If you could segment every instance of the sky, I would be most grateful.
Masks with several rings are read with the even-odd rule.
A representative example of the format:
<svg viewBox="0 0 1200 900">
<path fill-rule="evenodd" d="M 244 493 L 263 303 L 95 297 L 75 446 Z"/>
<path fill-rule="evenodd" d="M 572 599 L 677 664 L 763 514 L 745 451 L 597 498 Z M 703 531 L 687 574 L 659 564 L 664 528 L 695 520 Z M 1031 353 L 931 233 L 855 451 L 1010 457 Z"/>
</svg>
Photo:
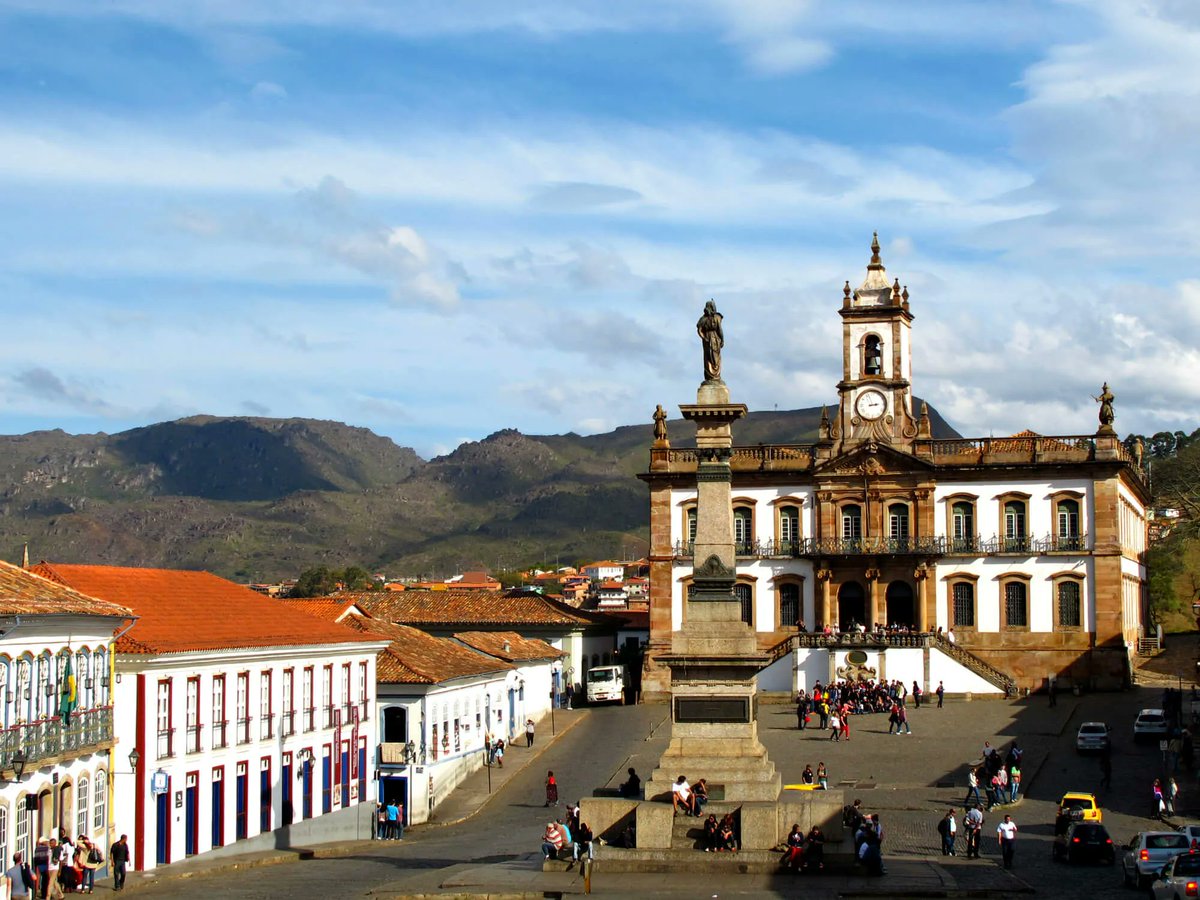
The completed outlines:
<svg viewBox="0 0 1200 900">
<path fill-rule="evenodd" d="M 765 411 L 834 403 L 840 371 L 842 282 L 861 283 L 876 230 L 887 268 L 912 294 L 914 389 L 965 435 L 1094 432 L 1101 382 L 1111 383 L 1121 434 L 1200 427 L 1200 5 L 1188 0 L 861 2 L 854 0 L 179 0 L 0 0 L 0 316 L 8 336 L 0 357 L 0 434 L 52 428 L 106 433 L 193 414 L 318 417 L 368 427 L 429 458 L 507 427 L 529 434 L 602 432 L 693 401 L 703 371 L 695 323 L 709 297 L 724 315 L 723 375 L 734 401 Z"/>
</svg>

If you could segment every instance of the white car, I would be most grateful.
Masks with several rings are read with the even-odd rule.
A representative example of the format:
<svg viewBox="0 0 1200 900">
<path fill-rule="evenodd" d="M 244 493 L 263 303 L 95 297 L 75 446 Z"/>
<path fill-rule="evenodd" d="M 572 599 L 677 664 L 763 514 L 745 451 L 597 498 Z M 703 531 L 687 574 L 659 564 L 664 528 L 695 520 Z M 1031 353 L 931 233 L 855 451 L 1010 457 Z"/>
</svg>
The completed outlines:
<svg viewBox="0 0 1200 900">
<path fill-rule="evenodd" d="M 1168 732 L 1168 722 L 1162 709 L 1144 709 L 1139 712 L 1133 726 L 1134 739 L 1166 739 Z"/>
<path fill-rule="evenodd" d="M 1191 852 L 1180 854 L 1170 859 L 1151 884 L 1151 893 L 1155 900 L 1174 900 L 1185 897 L 1196 897 L 1200 891 L 1200 854 Z"/>
<path fill-rule="evenodd" d="M 1144 889 L 1148 887 L 1173 857 L 1189 851 L 1190 844 L 1186 835 L 1172 831 L 1138 832 L 1126 847 L 1122 860 L 1122 871 L 1125 884 Z"/>
<path fill-rule="evenodd" d="M 1103 751 L 1109 749 L 1110 739 L 1108 726 L 1101 722 L 1083 722 L 1080 727 L 1077 734 L 1076 742 L 1077 752 L 1082 753 L 1096 751 Z"/>
</svg>

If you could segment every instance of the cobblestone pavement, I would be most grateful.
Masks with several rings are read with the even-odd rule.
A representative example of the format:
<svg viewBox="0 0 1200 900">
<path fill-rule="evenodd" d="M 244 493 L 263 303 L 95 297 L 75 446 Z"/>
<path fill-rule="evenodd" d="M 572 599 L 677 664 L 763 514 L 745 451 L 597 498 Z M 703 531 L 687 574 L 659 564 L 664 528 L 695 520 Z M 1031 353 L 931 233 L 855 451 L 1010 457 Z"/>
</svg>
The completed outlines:
<svg viewBox="0 0 1200 900">
<path fill-rule="evenodd" d="M 984 739 L 1005 747 L 1016 737 L 1025 749 L 1025 779 L 1029 795 L 1010 810 L 1021 831 L 1015 873 L 1040 893 L 1068 899 L 1113 896 L 1119 888 L 1119 868 L 1071 868 L 1049 861 L 1054 802 L 1063 790 L 1096 790 L 1105 810 L 1105 822 L 1117 842 L 1148 826 L 1149 784 L 1162 766 L 1157 747 L 1133 745 L 1130 726 L 1138 708 L 1159 705 L 1160 689 L 1080 697 L 1066 696 L 1051 710 L 1043 697 L 1017 701 L 949 702 L 944 709 L 911 709 L 913 735 L 888 735 L 886 716 L 855 717 L 849 743 L 831 744 L 822 733 L 796 731 L 793 706 L 760 706 L 760 735 L 787 784 L 798 780 L 805 763 L 826 762 L 833 788 L 841 784 L 848 800 L 861 796 L 867 809 L 880 813 L 886 830 L 885 847 L 898 887 L 904 874 L 939 873 L 949 886 L 989 882 L 997 855 L 994 827 L 1003 811 L 989 813 L 984 862 L 942 859 L 934 826 L 949 804 L 961 809 L 967 763 L 979 758 Z M 460 889 L 492 879 L 494 886 L 580 893 L 583 886 L 577 875 L 541 875 L 536 842 L 547 816 L 541 799 L 545 768 L 557 772 L 565 801 L 620 781 L 628 765 L 647 775 L 670 738 L 666 705 L 592 709 L 574 727 L 507 782 L 477 814 L 452 826 L 419 826 L 408 830 L 403 844 L 375 844 L 340 859 L 322 859 L 138 888 L 138 895 L 189 900 L 214 894 L 232 898 L 363 896 Z M 826 881 L 795 885 L 777 878 L 725 877 L 605 876 L 599 872 L 592 891 L 610 896 L 662 895 L 827 896 L 887 891 L 885 882 Z M 1099 763 L 1074 753 L 1074 735 L 1081 721 L 1103 719 L 1116 729 L 1113 789 L 1099 790 Z M 1200 798 L 1194 776 L 1180 776 L 1184 808 Z"/>
</svg>

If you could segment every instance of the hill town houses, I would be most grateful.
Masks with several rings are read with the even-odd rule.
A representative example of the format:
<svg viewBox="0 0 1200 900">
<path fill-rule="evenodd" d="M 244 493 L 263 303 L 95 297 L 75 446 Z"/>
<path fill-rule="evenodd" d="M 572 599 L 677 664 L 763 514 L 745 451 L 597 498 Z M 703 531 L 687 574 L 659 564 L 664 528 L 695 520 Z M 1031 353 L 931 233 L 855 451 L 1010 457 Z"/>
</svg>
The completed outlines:
<svg viewBox="0 0 1200 900">
<path fill-rule="evenodd" d="M 1114 431 L 1113 397 L 1106 384 L 1099 395 L 1099 428 L 1091 434 L 1044 436 L 1029 430 L 1004 438 L 934 439 L 928 410 L 913 408 L 913 317 L 908 290 L 887 275 L 876 238 L 863 282 L 854 290 L 847 281 L 840 297 L 842 374 L 835 409 L 823 413 L 815 442 L 737 447 L 730 454 L 737 593 L 744 619 L 776 662 L 758 676 L 761 690 L 792 691 L 835 678 L 864 676 L 922 682 L 926 690 L 944 680 L 947 691 L 989 693 L 1042 688 L 1050 681 L 1109 689 L 1128 683 L 1131 659 L 1145 622 L 1148 483 L 1139 459 L 1127 452 Z M 698 481 L 704 474 L 704 450 L 672 448 L 660 408 L 645 481 L 650 491 L 650 641 L 642 682 L 645 696 L 667 696 L 670 671 L 659 660 L 681 626 L 692 579 Z M 703 407 L 680 407 L 704 431 Z"/>
<path fill-rule="evenodd" d="M 134 870 L 147 870 L 199 855 L 226 855 L 290 844 L 356 838 L 371 834 L 377 800 L 400 802 L 408 824 L 426 821 L 457 784 L 484 765 L 486 738 L 516 738 L 529 718 L 538 723 L 563 698 L 568 682 L 579 688 L 590 665 L 611 662 L 619 640 L 645 641 L 626 621 L 579 609 L 529 591 L 499 592 L 489 589 L 375 591 L 306 600 L 276 599 L 206 572 L 41 562 L 32 566 L 0 563 L 0 713 L 0 853 L 31 852 L 39 837 L 85 834 L 103 847 L 128 833 Z"/>
</svg>

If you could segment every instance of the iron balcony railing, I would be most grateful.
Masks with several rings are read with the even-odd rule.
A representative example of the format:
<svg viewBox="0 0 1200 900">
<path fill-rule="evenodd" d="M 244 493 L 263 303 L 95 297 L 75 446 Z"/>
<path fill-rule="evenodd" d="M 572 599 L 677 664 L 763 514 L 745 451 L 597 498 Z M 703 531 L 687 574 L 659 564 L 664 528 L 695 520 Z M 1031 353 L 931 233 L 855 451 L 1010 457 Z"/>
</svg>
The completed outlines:
<svg viewBox="0 0 1200 900">
<path fill-rule="evenodd" d="M 68 723 L 64 725 L 60 716 L 17 725 L 0 731 L 0 769 L 12 768 L 13 757 L 20 753 L 28 763 L 64 756 L 111 742 L 113 738 L 112 706 L 73 712 Z"/>
<path fill-rule="evenodd" d="M 1068 552 L 1087 552 L 1089 548 L 1086 537 L 1049 535 L 1040 538 L 995 536 L 988 538 L 948 538 L 943 536 L 917 537 L 808 538 L 787 542 L 766 541 L 734 542 L 736 556 L 761 559 L 840 556 L 914 555 L 923 556 L 1020 554 L 1034 555 Z M 676 558 L 685 559 L 694 557 L 694 543 L 677 541 L 672 552 Z"/>
</svg>

